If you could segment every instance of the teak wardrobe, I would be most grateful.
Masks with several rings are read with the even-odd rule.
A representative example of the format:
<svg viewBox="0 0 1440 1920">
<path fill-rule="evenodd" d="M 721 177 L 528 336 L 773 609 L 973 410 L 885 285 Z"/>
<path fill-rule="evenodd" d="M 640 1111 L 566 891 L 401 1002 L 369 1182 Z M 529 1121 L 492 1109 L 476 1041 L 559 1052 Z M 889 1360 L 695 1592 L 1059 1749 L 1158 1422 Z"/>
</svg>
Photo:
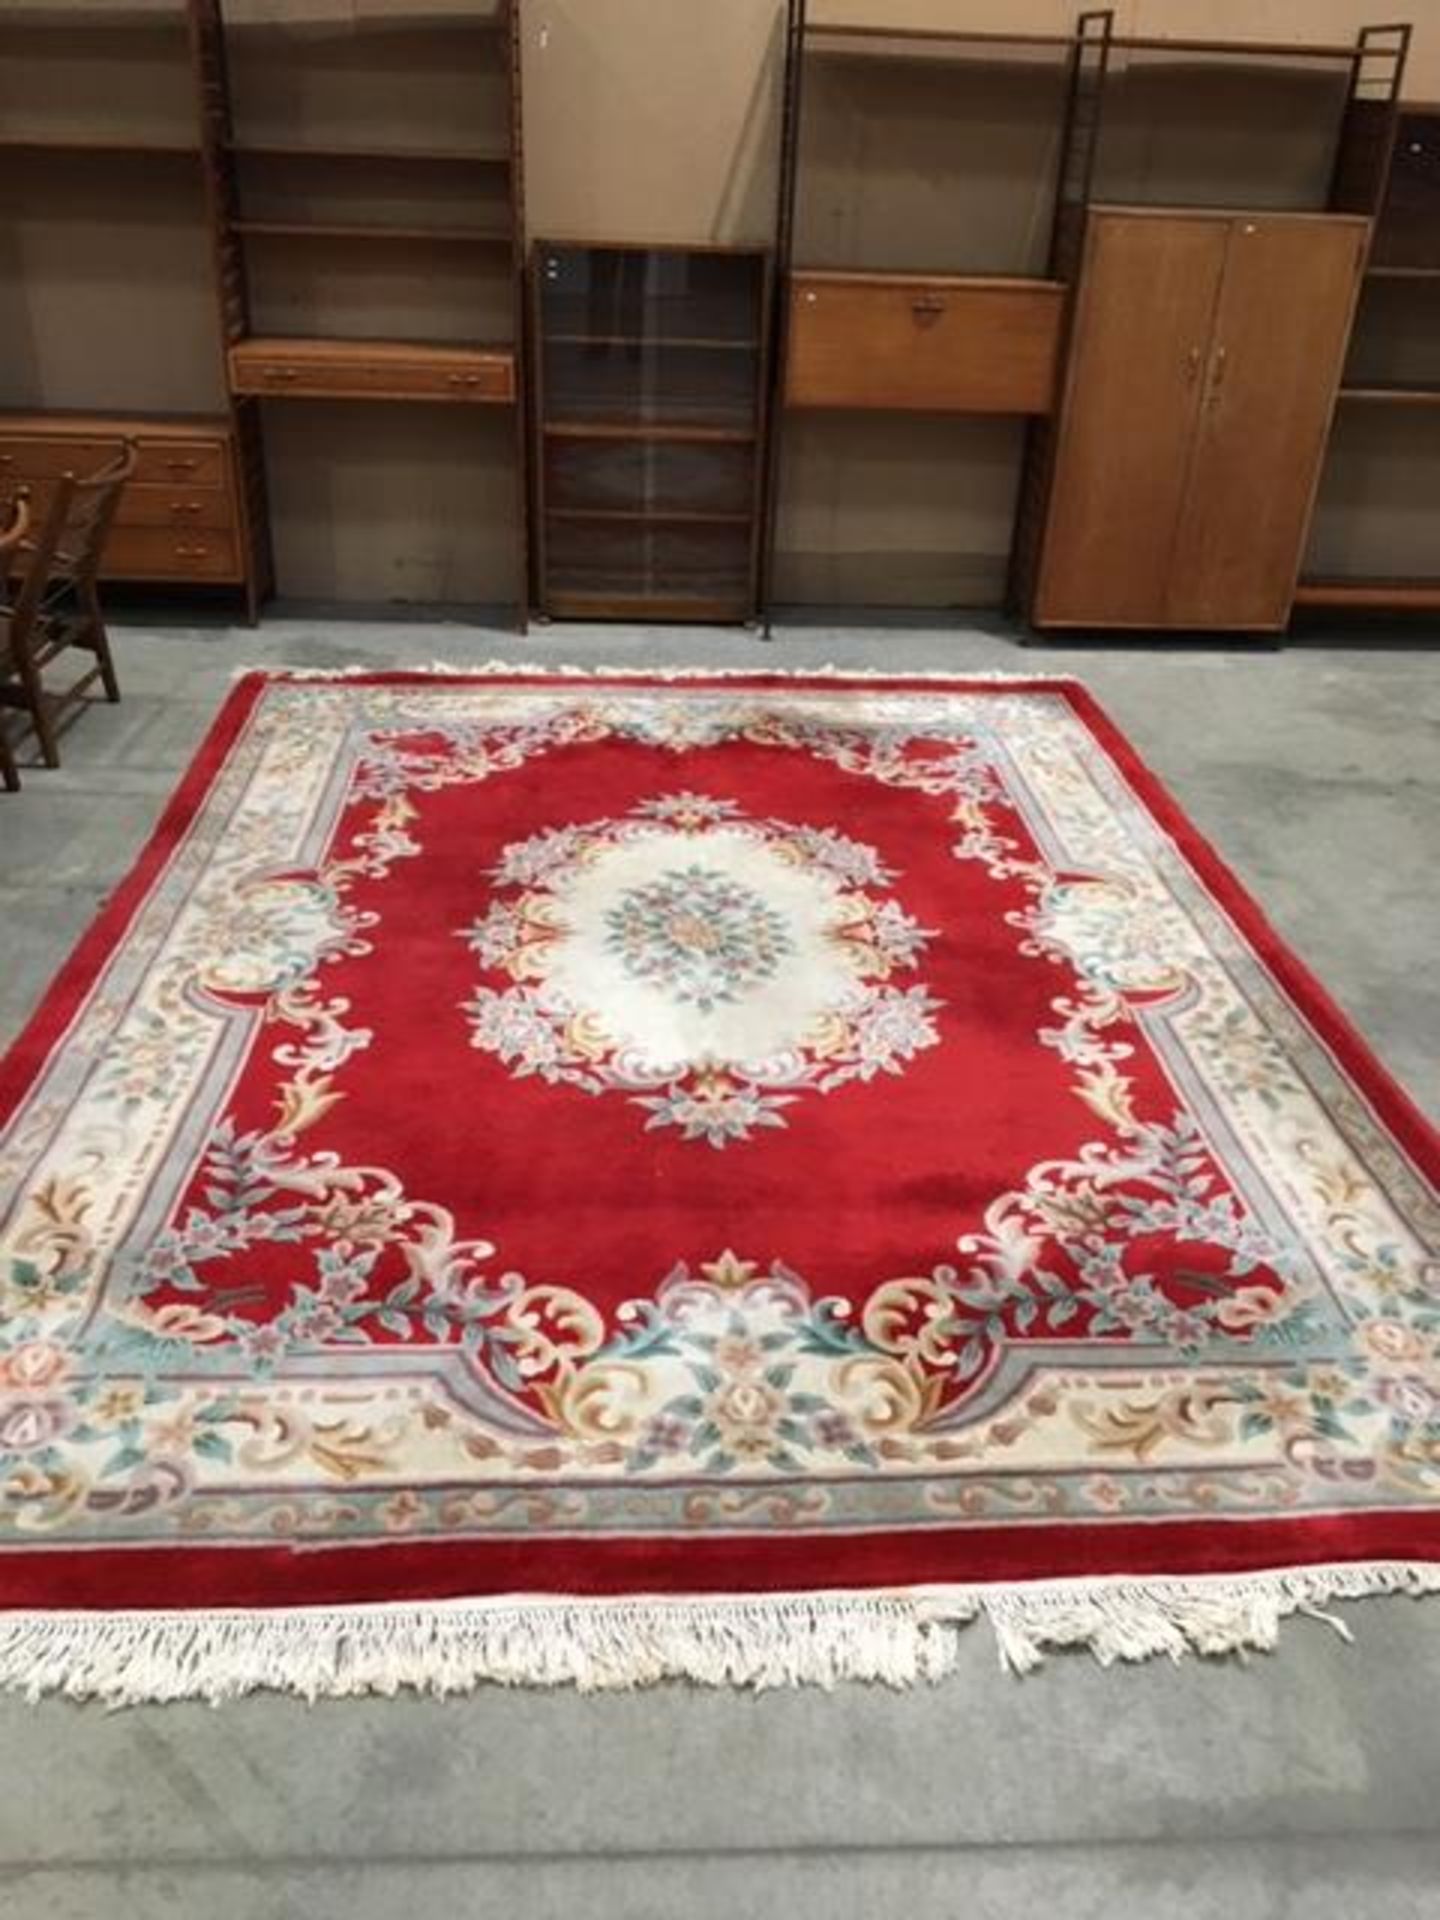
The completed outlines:
<svg viewBox="0 0 1440 1920">
<path fill-rule="evenodd" d="M 1365 254 L 1368 222 L 1348 215 L 1236 216 L 1101 207 L 1088 223 L 1032 617 L 1038 626 L 1280 630 L 1288 621 Z"/>
</svg>

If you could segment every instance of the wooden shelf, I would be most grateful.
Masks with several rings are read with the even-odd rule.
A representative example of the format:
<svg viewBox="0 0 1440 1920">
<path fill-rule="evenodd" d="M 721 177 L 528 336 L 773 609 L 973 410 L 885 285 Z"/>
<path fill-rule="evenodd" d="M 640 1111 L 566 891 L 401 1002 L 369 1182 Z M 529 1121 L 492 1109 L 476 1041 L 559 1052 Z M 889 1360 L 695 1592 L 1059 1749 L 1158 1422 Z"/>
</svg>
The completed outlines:
<svg viewBox="0 0 1440 1920">
<path fill-rule="evenodd" d="M 1227 40 L 1203 37 L 1148 35 L 1114 35 L 1108 42 L 1111 50 L 1165 53 L 1174 52 L 1242 58 L 1277 59 L 1303 59 L 1310 58 L 1351 62 L 1356 58 L 1355 43 L 1286 41 L 1278 40 Z"/>
<path fill-rule="evenodd" d="M 1073 48 L 1077 43 L 1077 35 L 929 27 L 889 27 L 872 24 L 815 22 L 807 28 L 806 40 L 864 44 L 871 41 L 884 41 L 965 45 Z M 1240 58 L 1354 60 L 1357 48 L 1350 43 L 1243 40 L 1220 40 L 1204 37 L 1111 35 L 1107 46 L 1116 51 L 1199 54 Z M 1097 35 L 1091 45 L 1103 44 Z"/>
<path fill-rule="evenodd" d="M 844 286 L 895 288 L 922 281 L 925 286 L 967 292 L 1030 292 L 1062 294 L 1065 290 L 1065 282 L 1042 276 L 929 272 L 923 268 L 863 269 L 840 269 L 796 263 L 791 269 L 791 280 L 811 280 Z"/>
<path fill-rule="evenodd" d="M 1319 579 L 1299 582 L 1295 594 L 1295 606 L 1305 608 L 1384 612 L 1440 610 L 1440 579 Z"/>
<path fill-rule="evenodd" d="M 749 611 L 747 595 L 737 592 L 734 596 L 698 595 L 693 597 L 672 592 L 636 590 L 618 586 L 613 590 L 587 590 L 553 587 L 548 596 L 548 615 L 557 619 L 632 619 L 650 621 L 713 622 L 726 625 L 744 619 Z"/>
<path fill-rule="evenodd" d="M 0 151 L 90 155 L 102 157 L 173 158 L 199 159 L 201 148 L 193 143 L 71 134 L 28 134 L 0 132 Z"/>
<path fill-rule="evenodd" d="M 691 337 L 676 335 L 600 334 L 569 332 L 546 334 L 546 343 L 570 346 L 613 345 L 727 351 L 753 354 L 760 350 L 755 339 L 732 339 L 713 337 Z"/>
<path fill-rule="evenodd" d="M 638 509 L 580 508 L 546 506 L 547 517 L 566 521 L 641 525 L 658 523 L 682 525 L 749 526 L 752 516 L 747 512 L 732 513 L 678 509 L 672 510 L 659 505 Z"/>
<path fill-rule="evenodd" d="M 565 438 L 623 440 L 649 439 L 682 442 L 752 443 L 756 437 L 755 430 L 720 426 L 663 424 L 626 421 L 611 422 L 552 420 L 544 423 L 543 431 L 546 436 Z"/>
<path fill-rule="evenodd" d="M 167 434 L 198 435 L 209 438 L 229 433 L 231 423 L 228 414 L 205 411 L 141 410 L 122 415 L 98 414 L 82 409 L 57 408 L 40 411 L 0 410 L 4 431 L 39 436 L 69 433 L 86 438 L 119 438 L 136 428 L 162 430 Z"/>
<path fill-rule="evenodd" d="M 505 232 L 421 225 L 401 226 L 266 220 L 240 220 L 233 223 L 234 232 L 247 236 L 316 240 L 338 240 L 389 243 L 511 247 L 512 236 Z"/>
<path fill-rule="evenodd" d="M 315 144 L 237 141 L 229 144 L 227 151 L 239 160 L 251 158 L 328 162 L 332 161 L 497 167 L 508 168 L 512 162 L 508 151 L 479 152 L 445 148 L 325 146 Z"/>
<path fill-rule="evenodd" d="M 1440 386 L 1432 387 L 1368 383 L 1341 386 L 1339 394 L 1341 400 L 1354 403 L 1412 406 L 1440 406 Z"/>
</svg>

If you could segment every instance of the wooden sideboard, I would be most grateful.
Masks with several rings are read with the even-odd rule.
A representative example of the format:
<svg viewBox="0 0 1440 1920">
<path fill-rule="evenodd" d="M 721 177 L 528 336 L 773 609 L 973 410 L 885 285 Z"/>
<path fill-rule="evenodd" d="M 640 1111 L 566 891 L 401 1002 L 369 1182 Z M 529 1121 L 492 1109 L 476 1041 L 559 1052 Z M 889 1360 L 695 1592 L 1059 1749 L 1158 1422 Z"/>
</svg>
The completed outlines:
<svg viewBox="0 0 1440 1920">
<path fill-rule="evenodd" d="M 99 414 L 0 414 L 0 479 L 7 489 L 28 487 L 37 517 L 44 513 L 55 484 L 65 473 L 85 474 L 104 464 L 127 438 L 139 449 L 136 474 L 124 491 L 106 549 L 101 577 L 107 580 L 164 584 L 212 584 L 251 589 L 256 568 L 230 417 L 180 418 Z"/>
</svg>

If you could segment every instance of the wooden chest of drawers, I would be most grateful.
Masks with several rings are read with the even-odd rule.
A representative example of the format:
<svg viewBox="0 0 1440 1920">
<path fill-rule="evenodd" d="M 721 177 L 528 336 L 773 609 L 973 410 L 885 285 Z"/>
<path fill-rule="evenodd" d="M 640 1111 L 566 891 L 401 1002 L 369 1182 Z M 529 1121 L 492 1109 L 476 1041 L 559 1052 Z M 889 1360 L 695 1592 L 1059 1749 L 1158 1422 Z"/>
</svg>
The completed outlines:
<svg viewBox="0 0 1440 1920">
<path fill-rule="evenodd" d="M 104 557 L 103 578 L 119 581 L 245 584 L 247 575 L 231 428 L 228 420 L 180 421 L 120 416 L 41 415 L 0 415 L 0 489 L 28 486 L 36 516 L 44 515 L 57 480 L 66 473 L 88 474 L 114 456 L 122 439 L 134 439 L 138 449 L 137 471 L 121 498 Z"/>
<path fill-rule="evenodd" d="M 1028 415 L 1048 413 L 1053 403 L 1064 287 L 1057 281 L 995 277 L 918 277 L 885 273 L 802 272 L 791 275 L 786 406 L 795 407 Z"/>
<path fill-rule="evenodd" d="M 231 380 L 235 392 L 255 396 L 413 400 L 454 403 L 508 404 L 516 398 L 514 356 L 508 349 L 429 346 L 411 343 L 256 337 L 243 340 L 230 349 Z"/>
</svg>

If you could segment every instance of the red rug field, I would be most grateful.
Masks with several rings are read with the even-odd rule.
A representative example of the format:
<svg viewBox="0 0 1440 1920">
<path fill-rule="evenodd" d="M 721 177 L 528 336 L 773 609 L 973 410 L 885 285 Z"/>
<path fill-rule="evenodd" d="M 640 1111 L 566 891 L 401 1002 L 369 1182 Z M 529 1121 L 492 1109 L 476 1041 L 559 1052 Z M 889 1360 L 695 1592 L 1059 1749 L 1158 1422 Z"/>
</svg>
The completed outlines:
<svg viewBox="0 0 1440 1920">
<path fill-rule="evenodd" d="M 1440 1587 L 1440 1145 L 1080 686 L 1062 682 L 490 673 L 248 678 L 236 688 L 151 842 L 0 1070 L 0 1684 L 134 1701 L 282 1686 L 313 1695 L 494 1680 L 624 1685 L 671 1675 L 751 1683 L 935 1676 L 954 1663 L 959 1625 L 983 1611 L 1017 1669 L 1053 1644 L 1086 1643 L 1104 1659 L 1271 1644 L 1283 1613 L 1363 1593 Z"/>
</svg>

